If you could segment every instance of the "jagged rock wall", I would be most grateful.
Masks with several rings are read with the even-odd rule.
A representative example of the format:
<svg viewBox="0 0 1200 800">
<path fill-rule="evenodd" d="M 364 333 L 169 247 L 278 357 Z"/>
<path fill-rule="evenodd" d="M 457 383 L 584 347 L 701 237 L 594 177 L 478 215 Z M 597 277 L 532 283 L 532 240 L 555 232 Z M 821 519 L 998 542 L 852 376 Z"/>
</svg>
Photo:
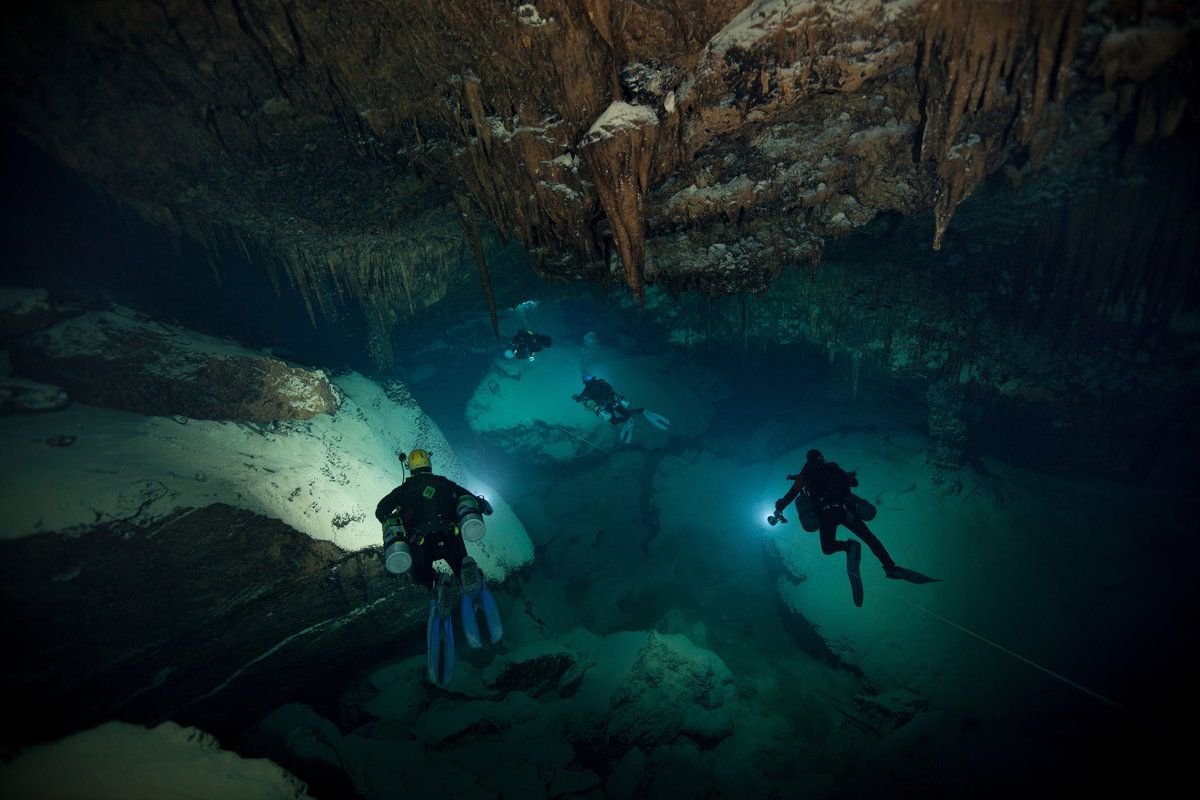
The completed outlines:
<svg viewBox="0 0 1200 800">
<path fill-rule="evenodd" d="M 221 503 L 177 514 L 142 531 L 123 525 L 106 526 L 82 536 L 47 534 L 0 542 L 0 602 L 5 610 L 0 633 L 9 644 L 2 691 L 6 713 L 0 737 L 9 744 L 59 735 L 116 717 L 148 724 L 170 719 L 218 733 L 232 731 L 330 675 L 386 656 L 388 646 L 421 629 L 427 611 L 422 588 L 403 588 L 383 569 L 377 548 L 349 554 L 330 542 L 316 541 L 275 520 Z"/>
<path fill-rule="evenodd" d="M 58 0 L 21 12 L 5 27 L 5 102 L 20 130 L 149 217 L 212 242 L 258 242 L 280 257 L 312 308 L 334 313 L 341 293 L 358 299 L 384 325 L 441 296 L 447 282 L 471 270 L 449 195 L 459 190 L 504 234 L 519 238 L 544 276 L 625 280 L 640 298 L 642 282 L 719 292 L 763 289 L 789 265 L 818 258 L 825 238 L 854 230 L 882 211 L 936 211 L 931 240 L 940 244 L 958 201 L 1002 165 L 1020 177 L 1037 168 L 1060 131 L 1082 137 L 1075 100 L 1107 94 L 1117 99 L 1087 136 L 1109 138 L 1125 120 L 1136 120 L 1136 141 L 1171 135 L 1196 107 L 1193 87 L 1182 79 L 1195 68 L 1195 8 L 1173 4 L 995 1 L 948 3 L 931 0 L 849 0 L 837 3 L 707 0 L 649 3 L 615 0 L 401 2 L 396 8 L 369 3 L 159 2 L 74 4 Z M 597 149 L 587 134 L 613 103 L 629 104 L 646 122 Z"/>
</svg>

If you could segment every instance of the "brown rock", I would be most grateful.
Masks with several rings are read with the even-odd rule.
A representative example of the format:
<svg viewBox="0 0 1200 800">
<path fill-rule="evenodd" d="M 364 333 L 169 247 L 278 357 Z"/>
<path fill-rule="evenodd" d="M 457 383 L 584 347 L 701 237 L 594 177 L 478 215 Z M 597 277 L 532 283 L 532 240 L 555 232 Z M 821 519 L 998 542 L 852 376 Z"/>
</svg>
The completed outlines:
<svg viewBox="0 0 1200 800">
<path fill-rule="evenodd" d="M 647 283 L 732 293 L 763 288 L 799 257 L 816 259 L 825 237 L 844 235 L 883 209 L 913 214 L 937 208 L 939 241 L 958 201 L 1006 164 L 1032 172 L 1058 137 L 1077 135 L 1091 99 L 1110 90 L 1124 97 L 1121 114 L 1104 118 L 1101 140 L 1115 137 L 1124 114 L 1137 113 L 1136 140 L 1172 135 L 1196 100 L 1187 80 L 1195 61 L 1196 5 L 1019 1 L 851 0 L 834 3 L 749 4 L 732 0 L 679 0 L 673 3 L 555 2 L 547 5 L 474 2 L 405 3 L 403 13 L 373 2 L 194 4 L 143 0 L 85 5 L 51 0 L 13 13 L 1 33 L 8 103 L 25 134 L 149 218 L 218 249 L 223 238 L 256 245 L 279 256 L 312 313 L 337 316 L 328 285 L 359 302 L 385 328 L 444 296 L 449 284 L 473 279 L 473 261 L 455 233 L 452 193 L 461 193 L 501 234 L 521 241 L 544 277 L 610 280 L 606 242 L 610 228 L 636 295 L 645 242 Z M 614 99 L 653 109 L 659 117 L 657 144 L 617 141 L 607 154 L 579 152 L 591 126 Z M 739 198 L 732 223 L 718 215 L 696 222 L 693 207 L 668 205 L 681 188 L 734 185 L 741 175 L 756 189 L 748 202 Z M 887 149 L 867 149 L 852 164 L 843 156 L 853 134 L 887 127 L 899 134 Z M 717 241 L 747 257 L 717 265 L 703 253 Z M 830 198 L 855 197 L 863 213 L 813 200 L 822 181 Z M 952 154 L 975 136 L 984 146 Z M 658 270 L 668 256 L 680 267 Z"/>
<path fill-rule="evenodd" d="M 320 413 L 331 413 L 338 405 L 325 374 L 299 368 L 226 342 L 157 323 L 147 317 L 125 309 L 87 313 L 15 342 L 10 352 L 16 372 L 63 388 L 76 401 L 150 415 L 180 415 L 191 418 L 261 422 L 285 419 L 308 419 Z"/>
</svg>

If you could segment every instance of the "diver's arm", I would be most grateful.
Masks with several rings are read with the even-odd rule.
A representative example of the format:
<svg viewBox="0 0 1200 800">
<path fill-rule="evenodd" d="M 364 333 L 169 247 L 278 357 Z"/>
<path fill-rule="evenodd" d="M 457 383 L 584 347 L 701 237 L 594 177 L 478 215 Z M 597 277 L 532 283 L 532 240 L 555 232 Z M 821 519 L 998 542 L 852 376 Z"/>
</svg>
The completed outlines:
<svg viewBox="0 0 1200 800">
<path fill-rule="evenodd" d="M 803 474 L 793 475 L 787 476 L 794 481 L 792 486 L 783 498 L 776 501 L 775 507 L 777 511 L 781 511 L 794 501 L 802 489 L 804 481 Z"/>
<path fill-rule="evenodd" d="M 455 482 L 451 481 L 455 491 L 455 497 L 460 498 L 464 496 L 470 496 L 476 498 L 479 502 L 480 510 L 483 515 L 491 515 L 494 509 L 484 496 L 468 490 Z"/>
<path fill-rule="evenodd" d="M 398 503 L 401 492 L 402 486 L 398 486 L 390 492 L 379 502 L 375 511 L 375 516 L 380 523 L 384 522 L 391 513 Z"/>
</svg>

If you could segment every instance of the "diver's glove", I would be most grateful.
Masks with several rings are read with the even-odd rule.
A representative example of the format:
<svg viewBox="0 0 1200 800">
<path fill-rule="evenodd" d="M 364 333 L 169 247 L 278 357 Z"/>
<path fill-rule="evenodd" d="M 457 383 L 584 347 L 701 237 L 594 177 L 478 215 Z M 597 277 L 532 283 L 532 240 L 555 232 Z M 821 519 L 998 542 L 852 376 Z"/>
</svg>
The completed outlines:
<svg viewBox="0 0 1200 800">
<path fill-rule="evenodd" d="M 787 480 L 789 480 L 794 481 L 800 478 L 800 474 L 796 474 L 788 475 L 786 476 Z"/>
<path fill-rule="evenodd" d="M 485 515 L 492 515 L 494 510 L 492 506 L 483 495 L 479 495 L 477 498 L 480 504 L 481 512 Z"/>
</svg>

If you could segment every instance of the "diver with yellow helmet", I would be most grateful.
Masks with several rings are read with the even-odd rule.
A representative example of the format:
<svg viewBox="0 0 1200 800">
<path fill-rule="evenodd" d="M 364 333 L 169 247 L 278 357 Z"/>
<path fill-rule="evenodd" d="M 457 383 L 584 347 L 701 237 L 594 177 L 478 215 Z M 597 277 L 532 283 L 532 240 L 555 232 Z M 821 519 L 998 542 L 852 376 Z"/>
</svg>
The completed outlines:
<svg viewBox="0 0 1200 800">
<path fill-rule="evenodd" d="M 439 574 L 433 565 L 436 560 L 445 560 L 461 584 L 462 625 L 469 644 L 475 648 L 484 646 L 477 617 L 483 615 L 489 641 L 493 644 L 499 641 L 503 632 L 498 610 L 477 563 L 467 554 L 466 543 L 481 540 L 486 529 L 482 516 L 491 514 L 493 509 L 486 499 L 469 491 L 448 478 L 433 473 L 430 452 L 419 448 L 398 456 L 412 474 L 379 501 L 374 515 L 383 526 L 384 556 L 386 570 L 397 575 L 411 574 L 414 582 L 433 589 L 427 632 L 429 648 L 427 668 L 430 681 L 443 686 L 452 676 L 454 660 L 454 639 L 452 623 L 453 582 L 449 575 Z"/>
</svg>

